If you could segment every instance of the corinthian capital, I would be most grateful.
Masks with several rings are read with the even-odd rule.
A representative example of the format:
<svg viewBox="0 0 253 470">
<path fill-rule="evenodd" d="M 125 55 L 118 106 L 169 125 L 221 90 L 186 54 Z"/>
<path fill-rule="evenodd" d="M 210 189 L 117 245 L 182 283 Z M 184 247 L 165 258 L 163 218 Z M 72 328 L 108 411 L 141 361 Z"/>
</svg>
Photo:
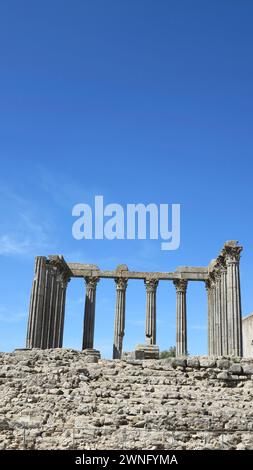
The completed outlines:
<svg viewBox="0 0 253 470">
<path fill-rule="evenodd" d="M 128 279 L 126 278 L 118 277 L 120 278 L 115 278 L 116 288 L 118 290 L 126 290 L 127 285 L 128 281 Z"/>
<path fill-rule="evenodd" d="M 211 280 L 209 279 L 208 278 L 205 282 L 205 286 L 207 291 L 209 291 L 211 288 Z"/>
<path fill-rule="evenodd" d="M 173 282 L 176 288 L 176 292 L 180 292 L 185 293 L 187 288 L 187 280 L 181 279 L 176 279 L 178 280 L 174 280 Z"/>
<path fill-rule="evenodd" d="M 152 278 L 150 279 L 145 279 L 145 284 L 147 293 L 148 292 L 152 292 L 156 291 L 157 285 L 158 287 L 158 281 L 159 283 L 158 279 Z"/>
<path fill-rule="evenodd" d="M 86 284 L 86 288 L 89 289 L 94 289 L 95 291 L 97 283 L 99 282 L 100 278 L 95 276 L 91 276 L 89 277 L 85 277 Z"/>
<path fill-rule="evenodd" d="M 238 242 L 234 241 L 230 241 L 225 243 L 222 251 L 222 255 L 224 256 L 226 263 L 226 265 L 239 263 L 240 258 L 240 254 L 243 249 L 243 247 L 238 245 Z"/>
<path fill-rule="evenodd" d="M 67 286 L 67 285 L 71 278 L 70 277 L 67 272 L 61 272 L 60 274 L 59 272 L 56 278 L 56 280 L 59 284 L 60 282 L 61 287 L 65 289 Z"/>
</svg>

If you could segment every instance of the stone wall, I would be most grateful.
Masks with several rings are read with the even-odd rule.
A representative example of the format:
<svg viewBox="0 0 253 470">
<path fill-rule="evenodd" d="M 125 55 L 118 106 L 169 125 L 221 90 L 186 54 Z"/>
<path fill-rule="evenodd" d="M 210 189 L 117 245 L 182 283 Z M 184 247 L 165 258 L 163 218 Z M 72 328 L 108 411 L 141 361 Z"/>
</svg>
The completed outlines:
<svg viewBox="0 0 253 470">
<path fill-rule="evenodd" d="M 0 445 L 2 449 L 30 448 L 43 449 L 220 449 L 253 449 L 253 361 L 243 359 L 238 361 L 221 358 L 197 358 L 136 361 L 130 360 L 99 360 L 82 352 L 66 349 L 56 349 L 44 350 L 34 349 L 0 354 Z"/>
<path fill-rule="evenodd" d="M 242 323 L 243 343 L 243 356 L 245 357 L 249 357 L 253 358 L 253 314 L 251 314 L 246 317 L 242 319 Z"/>
</svg>

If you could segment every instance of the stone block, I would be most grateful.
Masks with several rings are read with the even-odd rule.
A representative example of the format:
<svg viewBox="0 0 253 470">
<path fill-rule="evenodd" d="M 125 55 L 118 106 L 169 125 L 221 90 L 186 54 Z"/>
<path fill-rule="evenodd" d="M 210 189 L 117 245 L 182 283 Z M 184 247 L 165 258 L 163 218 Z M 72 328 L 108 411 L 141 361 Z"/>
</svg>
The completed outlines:
<svg viewBox="0 0 253 470">
<path fill-rule="evenodd" d="M 143 350 L 141 349 L 136 349 L 134 353 L 134 358 L 132 359 L 139 360 L 144 360 L 144 348 Z"/>
<path fill-rule="evenodd" d="M 187 360 L 187 366 L 195 369 L 199 369 L 200 367 L 200 363 L 198 359 L 194 358 L 190 358 L 188 359 Z"/>
<path fill-rule="evenodd" d="M 187 365 L 187 360 L 182 358 L 177 358 L 173 359 L 171 364 L 172 364 L 173 367 L 180 367 L 185 368 Z"/>
<path fill-rule="evenodd" d="M 230 372 L 234 375 L 241 375 L 242 371 L 242 368 L 240 364 L 237 364 L 235 363 L 230 366 L 229 371 Z"/>
<path fill-rule="evenodd" d="M 100 351 L 99 351 L 95 349 L 85 349 L 82 351 L 82 355 L 83 353 L 85 357 L 85 362 L 92 363 L 97 363 L 98 361 L 101 357 Z"/>
<path fill-rule="evenodd" d="M 139 360 L 154 359 L 159 359 L 159 347 L 156 345 L 139 345 L 136 347 L 135 354 L 135 359 Z"/>
<path fill-rule="evenodd" d="M 243 370 L 244 374 L 248 375 L 252 375 L 253 373 L 253 363 L 251 364 L 247 364 L 243 365 Z"/>
<path fill-rule="evenodd" d="M 216 361 L 211 359 L 205 358 L 204 359 L 200 359 L 200 367 L 207 368 L 215 368 L 216 366 Z"/>
<path fill-rule="evenodd" d="M 229 369 L 230 365 L 230 361 L 227 359 L 221 359 L 217 360 L 217 367 L 220 369 Z"/>
<path fill-rule="evenodd" d="M 231 380 L 231 376 L 227 371 L 223 371 L 219 373 L 218 372 L 217 379 L 220 380 L 225 380 L 223 381 Z"/>
</svg>

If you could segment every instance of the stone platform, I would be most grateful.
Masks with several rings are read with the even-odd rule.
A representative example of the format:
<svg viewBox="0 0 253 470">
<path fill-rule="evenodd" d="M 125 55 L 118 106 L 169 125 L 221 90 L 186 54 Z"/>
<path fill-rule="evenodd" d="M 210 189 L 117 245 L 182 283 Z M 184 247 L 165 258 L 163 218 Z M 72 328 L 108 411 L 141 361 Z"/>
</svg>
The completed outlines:
<svg viewBox="0 0 253 470">
<path fill-rule="evenodd" d="M 153 360 L 103 360 L 96 358 L 97 362 L 89 362 L 89 355 L 74 350 L 58 349 L 44 350 L 34 349 L 9 353 L 0 353 L 0 445 L 1 449 L 191 449 L 253 449 L 253 360 L 220 358 L 194 357 L 175 359 Z"/>
</svg>

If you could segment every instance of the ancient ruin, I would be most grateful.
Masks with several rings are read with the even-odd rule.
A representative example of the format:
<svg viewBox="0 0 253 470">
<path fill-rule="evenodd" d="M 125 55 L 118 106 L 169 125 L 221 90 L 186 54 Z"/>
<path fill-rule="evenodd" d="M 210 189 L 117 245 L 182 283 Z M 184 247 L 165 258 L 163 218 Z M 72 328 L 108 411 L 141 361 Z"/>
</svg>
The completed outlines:
<svg viewBox="0 0 253 470">
<path fill-rule="evenodd" d="M 0 441 L 0 449 L 28 449 L 35 450 L 58 449 L 101 450 L 105 449 L 144 450 L 215 450 L 253 450 L 252 404 L 253 392 L 253 359 L 192 357 L 182 358 L 170 358 L 155 360 L 105 360 L 87 355 L 82 351 L 60 348 L 44 350 L 40 349 L 20 350 L 10 353 L 0 353 L 0 390 L 1 394 Z"/>
<path fill-rule="evenodd" d="M 69 280 L 76 277 L 83 278 L 86 284 L 86 294 L 84 314 L 83 349 L 93 355 L 100 354 L 94 347 L 95 305 L 96 301 L 96 290 L 99 281 L 104 278 L 114 279 L 116 286 L 116 298 L 113 358 L 118 359 L 122 357 L 124 334 L 125 330 L 126 294 L 128 281 L 135 279 L 143 280 L 146 288 L 146 344 L 138 348 L 136 352 L 136 358 L 147 358 L 158 357 L 159 351 L 156 341 L 156 297 L 157 287 L 160 280 L 173 281 L 176 291 L 176 356 L 184 356 L 187 352 L 187 318 L 186 297 L 187 285 L 189 281 L 199 281 L 205 283 L 208 301 L 208 355 L 213 356 L 242 356 L 242 332 L 240 278 L 239 264 L 242 247 L 235 241 L 228 241 L 224 245 L 218 257 L 206 267 L 178 267 L 175 272 L 141 272 L 129 271 L 127 265 L 119 265 L 115 271 L 101 271 L 97 265 L 74 263 L 67 263 L 62 256 L 36 257 L 34 278 L 31 297 L 27 337 L 27 348 L 35 348 L 46 349 L 62 347 L 65 307 L 66 291 Z"/>
</svg>

